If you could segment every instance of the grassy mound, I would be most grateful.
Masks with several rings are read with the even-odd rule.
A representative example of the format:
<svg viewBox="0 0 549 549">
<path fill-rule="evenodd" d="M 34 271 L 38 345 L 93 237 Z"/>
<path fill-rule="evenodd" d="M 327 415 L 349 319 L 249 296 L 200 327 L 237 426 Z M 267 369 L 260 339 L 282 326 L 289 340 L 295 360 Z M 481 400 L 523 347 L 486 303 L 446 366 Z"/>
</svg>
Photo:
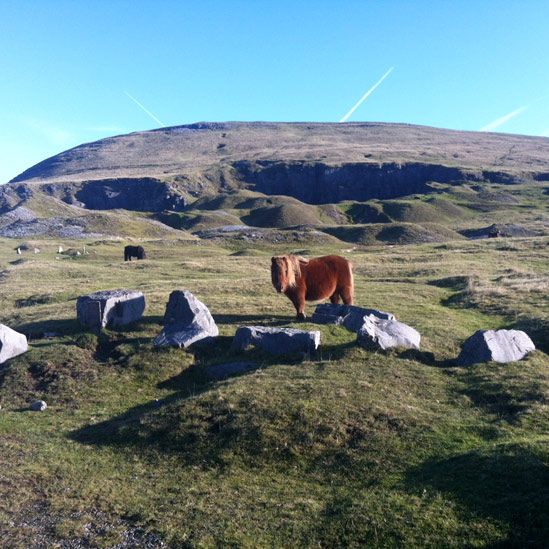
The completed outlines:
<svg viewBox="0 0 549 549">
<path fill-rule="evenodd" d="M 417 223 L 443 223 L 451 219 L 460 217 L 464 215 L 464 211 L 459 207 L 444 199 L 432 199 L 428 201 L 423 201 L 418 199 L 409 201 L 387 201 L 383 202 L 383 212 L 391 219 L 396 222 Z"/>
<path fill-rule="evenodd" d="M 249 225 L 263 227 L 284 228 L 302 225 L 321 225 L 317 209 L 313 206 L 300 203 L 290 203 L 286 204 L 260 207 L 251 210 L 249 214 L 242 217 L 242 221 Z"/>
<path fill-rule="evenodd" d="M 190 212 L 166 212 L 158 215 L 157 218 L 163 223 L 173 228 L 181 230 L 197 231 L 204 230 L 230 225 L 241 225 L 241 219 L 224 211 L 214 212 L 205 211 L 201 212 L 192 211 Z"/>
<path fill-rule="evenodd" d="M 427 223 L 422 225 L 409 223 L 389 223 L 385 224 L 374 224 L 323 228 L 322 230 L 346 242 L 357 244 L 372 245 L 381 243 L 392 244 L 415 244 L 431 242 L 442 242 L 450 240 L 458 240 L 464 237 L 449 229 L 440 225 Z"/>
<path fill-rule="evenodd" d="M 265 196 L 264 194 L 241 189 L 243 190 L 234 191 L 226 193 L 221 193 L 217 196 L 200 198 L 191 204 L 191 209 L 202 210 L 229 210 L 241 208 L 241 204 L 250 199 L 261 198 Z"/>
<path fill-rule="evenodd" d="M 382 203 L 353 203 L 345 211 L 353 223 L 359 224 L 376 223 L 386 223 L 392 221 L 383 211 Z"/>
</svg>

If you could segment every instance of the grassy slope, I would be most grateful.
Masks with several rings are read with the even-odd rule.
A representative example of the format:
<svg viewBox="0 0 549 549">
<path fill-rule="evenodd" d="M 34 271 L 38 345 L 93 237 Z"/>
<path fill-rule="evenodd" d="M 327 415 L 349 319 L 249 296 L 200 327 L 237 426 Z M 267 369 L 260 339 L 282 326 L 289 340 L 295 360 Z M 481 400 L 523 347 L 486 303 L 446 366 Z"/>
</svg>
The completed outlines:
<svg viewBox="0 0 549 549">
<path fill-rule="evenodd" d="M 514 172 L 531 171 L 546 171 L 549 155 L 548 138 L 504 134 L 458 131 L 403 124 L 365 123 L 235 123 L 195 125 L 161 129 L 118 136 L 79 146 L 48 159 L 24 173 L 23 178 L 30 179 L 39 177 L 43 180 L 73 182 L 116 177 L 158 177 L 164 180 L 176 179 L 183 174 L 191 181 L 207 171 L 212 174 L 225 169 L 229 176 L 232 162 L 246 160 L 250 161 L 275 160 L 285 162 L 301 161 L 323 162 L 329 165 L 338 165 L 350 162 L 416 162 L 476 169 Z"/>
<path fill-rule="evenodd" d="M 158 532 L 173 545 L 330 545 L 488 545 L 502 542 L 541 545 L 549 538 L 548 416 L 549 364 L 546 353 L 538 351 L 522 362 L 505 366 L 487 364 L 465 369 L 451 365 L 462 341 L 476 329 L 527 325 L 539 347 L 547 351 L 547 239 L 531 238 L 369 249 L 353 251 L 358 304 L 390 311 L 422 332 L 422 354 L 372 354 L 353 345 L 354 336 L 339 327 L 321 326 L 323 346 L 319 354 L 303 362 L 276 360 L 257 352 L 232 354 L 229 343 L 237 325 L 251 324 L 293 325 L 291 303 L 273 292 L 268 274 L 269 255 L 287 250 L 265 248 L 239 253 L 212 245 L 165 240 L 144 243 L 150 260 L 123 264 L 120 243 L 106 241 L 88 245 L 89 255 L 55 260 L 56 242 L 40 242 L 41 255 L 25 255 L 16 264 L 12 241 L 0 241 L 1 321 L 29 333 L 57 331 L 58 337 L 33 341 L 31 352 L 9 362 L 0 372 L 0 539 L 26 547 L 41 534 L 51 542 L 88 536 L 96 545 L 111 546 L 124 538 L 120 520 Z M 154 350 L 151 345 L 170 290 L 181 287 L 188 288 L 210 307 L 222 334 L 213 350 Z M 123 286 L 142 290 L 148 298 L 144 320 L 120 332 L 108 331 L 98 339 L 82 334 L 74 320 L 75 297 L 86 291 Z M 220 382 L 208 381 L 203 365 L 250 357 L 260 362 L 260 370 Z M 19 410 L 38 397 L 46 399 L 50 407 L 42 415 Z M 339 249 L 293 250 L 319 254 Z M 101 530 L 88 527 L 101 520 L 106 526 Z"/>
</svg>

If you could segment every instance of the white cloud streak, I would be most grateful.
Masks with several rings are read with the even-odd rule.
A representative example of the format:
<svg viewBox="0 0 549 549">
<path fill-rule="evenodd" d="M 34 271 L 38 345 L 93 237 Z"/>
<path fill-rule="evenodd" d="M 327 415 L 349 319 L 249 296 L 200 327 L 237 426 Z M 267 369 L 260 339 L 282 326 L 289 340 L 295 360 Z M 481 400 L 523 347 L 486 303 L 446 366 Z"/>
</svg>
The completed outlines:
<svg viewBox="0 0 549 549">
<path fill-rule="evenodd" d="M 503 116 L 498 118 L 486 125 L 482 127 L 479 131 L 488 132 L 498 128 L 506 123 L 510 120 L 521 114 L 529 108 L 529 105 L 526 105 L 514 110 L 511 112 Z"/>
<path fill-rule="evenodd" d="M 366 100 L 394 69 L 394 67 L 390 67 L 384 74 L 369 90 L 367 90 L 364 94 L 359 100 L 339 122 L 341 123 L 346 121 L 361 104 Z"/>
<path fill-rule="evenodd" d="M 125 95 L 126 95 L 135 103 L 147 114 L 154 120 L 158 123 L 163 127 L 165 127 L 165 124 L 163 123 L 151 112 L 136 99 L 130 94 L 126 91 L 124 91 Z"/>
</svg>

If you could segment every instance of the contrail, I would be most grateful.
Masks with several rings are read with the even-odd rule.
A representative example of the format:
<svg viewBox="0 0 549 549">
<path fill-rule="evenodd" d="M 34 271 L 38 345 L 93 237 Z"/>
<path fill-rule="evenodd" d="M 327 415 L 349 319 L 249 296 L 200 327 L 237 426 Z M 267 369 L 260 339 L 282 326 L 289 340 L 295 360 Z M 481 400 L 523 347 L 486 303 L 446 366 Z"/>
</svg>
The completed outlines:
<svg viewBox="0 0 549 549">
<path fill-rule="evenodd" d="M 128 92 L 124 91 L 125 94 L 134 102 L 146 113 L 153 119 L 163 127 L 165 127 L 165 124 L 160 121 L 157 117 L 146 108 L 136 99 L 130 94 Z"/>
<path fill-rule="evenodd" d="M 529 108 L 529 105 L 525 105 L 501 117 L 482 127 L 479 131 L 484 131 L 488 132 L 493 130 L 499 127 L 507 122 L 513 118 L 521 114 Z"/>
<path fill-rule="evenodd" d="M 393 71 L 394 67 L 390 67 L 385 73 L 359 100 L 350 110 L 340 121 L 340 123 L 345 122 L 360 105 L 364 102 L 392 71 Z"/>
</svg>

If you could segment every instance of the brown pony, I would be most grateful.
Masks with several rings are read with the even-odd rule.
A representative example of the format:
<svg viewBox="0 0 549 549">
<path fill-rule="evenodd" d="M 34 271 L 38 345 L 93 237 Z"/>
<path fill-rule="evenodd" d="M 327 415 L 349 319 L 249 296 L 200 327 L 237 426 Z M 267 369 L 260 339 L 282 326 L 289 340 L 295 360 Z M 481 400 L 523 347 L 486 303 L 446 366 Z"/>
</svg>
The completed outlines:
<svg viewBox="0 0 549 549">
<path fill-rule="evenodd" d="M 344 304 L 352 305 L 354 287 L 352 269 L 352 264 L 344 258 L 336 255 L 325 256 L 308 260 L 299 256 L 289 255 L 272 257 L 271 272 L 273 286 L 280 293 L 284 293 L 292 302 L 296 308 L 298 320 L 305 320 L 304 307 L 306 301 L 315 301 L 330 298 L 331 303 L 338 304 L 341 297 Z"/>
</svg>

